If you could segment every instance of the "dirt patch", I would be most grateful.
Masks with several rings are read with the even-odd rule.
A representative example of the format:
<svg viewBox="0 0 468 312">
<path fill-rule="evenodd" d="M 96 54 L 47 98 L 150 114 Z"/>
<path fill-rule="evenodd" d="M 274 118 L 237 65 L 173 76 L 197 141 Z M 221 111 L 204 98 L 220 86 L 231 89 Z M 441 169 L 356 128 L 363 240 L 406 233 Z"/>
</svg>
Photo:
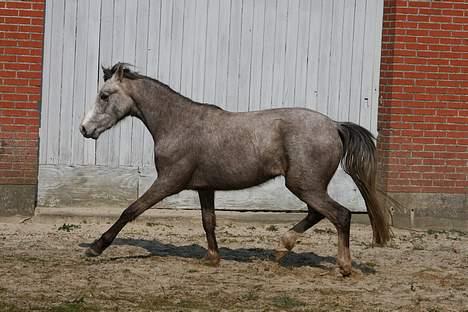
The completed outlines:
<svg viewBox="0 0 468 312">
<path fill-rule="evenodd" d="M 322 222 L 301 237 L 300 242 L 280 265 L 274 262 L 273 253 L 281 234 L 291 227 L 292 223 L 241 222 L 224 218 L 218 220 L 217 235 L 223 259 L 219 267 L 207 267 L 200 262 L 205 253 L 205 236 L 198 218 L 178 218 L 128 225 L 114 243 L 100 258 L 87 258 L 82 256 L 85 247 L 107 229 L 109 225 L 77 224 L 0 223 L 0 311 L 194 311 L 192 310 L 311 311 L 468 311 L 468 236 L 463 232 L 394 230 L 395 238 L 388 248 L 371 248 L 371 227 L 353 223 L 351 247 L 353 259 L 353 276 L 344 279 L 335 273 L 336 236 L 334 228 L 328 222 Z"/>
</svg>

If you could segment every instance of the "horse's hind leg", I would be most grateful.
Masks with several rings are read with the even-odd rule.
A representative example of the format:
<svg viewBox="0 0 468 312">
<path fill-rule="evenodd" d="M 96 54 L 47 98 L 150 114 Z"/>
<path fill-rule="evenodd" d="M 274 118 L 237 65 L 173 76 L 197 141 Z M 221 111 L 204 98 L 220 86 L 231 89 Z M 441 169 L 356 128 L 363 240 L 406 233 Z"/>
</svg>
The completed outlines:
<svg viewBox="0 0 468 312">
<path fill-rule="evenodd" d="M 311 191 L 302 192 L 296 193 L 299 197 L 302 200 L 319 213 L 327 218 L 336 228 L 338 236 L 338 248 L 337 263 L 343 276 L 347 276 L 351 274 L 352 263 L 351 262 L 351 257 L 349 247 L 351 214 L 350 211 L 329 197 L 326 191 L 317 192 Z"/>
<path fill-rule="evenodd" d="M 279 261 L 294 247 L 299 235 L 303 233 L 316 224 L 324 218 L 324 216 L 310 207 L 308 205 L 308 212 L 307 216 L 298 223 L 282 236 L 280 240 L 279 246 L 275 253 L 276 260 Z"/>
<path fill-rule="evenodd" d="M 215 213 L 214 198 L 214 191 L 202 190 L 204 191 L 198 191 L 201 206 L 203 227 L 205 231 L 208 245 L 208 250 L 207 254 L 204 259 L 208 265 L 218 265 L 220 261 L 218 247 L 215 235 L 216 219 Z"/>
</svg>

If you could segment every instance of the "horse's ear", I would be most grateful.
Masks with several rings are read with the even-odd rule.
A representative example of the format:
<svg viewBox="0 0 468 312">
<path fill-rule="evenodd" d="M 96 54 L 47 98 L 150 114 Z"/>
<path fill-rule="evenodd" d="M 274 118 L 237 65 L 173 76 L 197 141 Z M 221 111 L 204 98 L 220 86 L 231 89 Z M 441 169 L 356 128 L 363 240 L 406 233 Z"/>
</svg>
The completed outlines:
<svg viewBox="0 0 468 312">
<path fill-rule="evenodd" d="M 103 71 L 103 77 L 104 81 L 105 81 L 109 80 L 112 76 L 112 70 L 110 68 L 106 68 L 103 66 L 101 66 Z"/>
<path fill-rule="evenodd" d="M 124 74 L 125 68 L 124 64 L 120 63 L 119 63 L 116 70 L 114 75 L 118 81 L 122 81 L 124 77 Z"/>
</svg>

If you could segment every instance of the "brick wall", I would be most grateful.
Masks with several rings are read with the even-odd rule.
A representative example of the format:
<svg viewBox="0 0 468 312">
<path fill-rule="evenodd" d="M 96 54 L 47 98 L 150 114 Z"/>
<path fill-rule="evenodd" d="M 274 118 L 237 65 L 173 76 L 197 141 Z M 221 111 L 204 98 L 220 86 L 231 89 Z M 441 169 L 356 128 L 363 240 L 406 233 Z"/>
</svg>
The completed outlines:
<svg viewBox="0 0 468 312">
<path fill-rule="evenodd" d="M 427 198 L 439 205 L 448 198 L 455 198 L 456 203 L 452 202 L 449 206 L 466 210 L 466 195 L 468 186 L 468 1 L 425 1 L 385 1 L 380 89 L 381 99 L 379 110 L 379 144 L 384 186 L 390 194 L 396 193 L 406 204 L 411 197 L 409 193 L 418 194 L 410 202 L 409 206 L 424 207 L 430 204 L 421 202 L 424 193 L 428 194 Z"/>
<path fill-rule="evenodd" d="M 40 98 L 44 13 L 44 0 L 40 1 L 0 1 L 0 195 L 0 214 L 5 214 L 10 209 L 25 211 L 33 211 L 37 178 L 38 154 L 38 130 L 40 122 L 39 104 Z"/>
</svg>

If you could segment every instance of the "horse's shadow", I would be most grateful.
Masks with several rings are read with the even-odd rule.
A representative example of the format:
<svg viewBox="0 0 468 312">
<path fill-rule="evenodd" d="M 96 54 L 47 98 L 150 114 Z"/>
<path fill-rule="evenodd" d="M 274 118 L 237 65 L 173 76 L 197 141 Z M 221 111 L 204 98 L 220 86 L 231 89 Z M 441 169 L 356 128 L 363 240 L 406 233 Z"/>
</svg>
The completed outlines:
<svg viewBox="0 0 468 312">
<path fill-rule="evenodd" d="M 138 258 L 145 258 L 154 256 L 163 257 L 176 257 L 196 259 L 202 259 L 205 255 L 207 250 L 203 247 L 197 244 L 178 246 L 171 244 L 165 244 L 156 240 L 134 239 L 116 239 L 112 245 L 129 246 L 133 246 L 145 249 L 150 254 L 144 255 L 111 257 L 109 260 L 114 260 Z M 336 261 L 335 257 L 325 256 L 320 256 L 312 252 L 306 252 L 298 253 L 291 251 L 281 260 L 280 265 L 284 267 L 303 267 L 308 266 L 321 268 L 326 270 L 330 270 L 330 265 L 336 265 Z M 225 261 L 247 262 L 262 261 L 275 261 L 274 250 L 257 248 L 241 248 L 233 249 L 224 247 L 219 249 L 221 258 Z M 352 267 L 366 274 L 372 274 L 376 272 L 374 268 L 362 263 L 357 263 L 353 260 Z M 79 247 L 90 247 L 89 243 L 81 243 Z"/>
</svg>

